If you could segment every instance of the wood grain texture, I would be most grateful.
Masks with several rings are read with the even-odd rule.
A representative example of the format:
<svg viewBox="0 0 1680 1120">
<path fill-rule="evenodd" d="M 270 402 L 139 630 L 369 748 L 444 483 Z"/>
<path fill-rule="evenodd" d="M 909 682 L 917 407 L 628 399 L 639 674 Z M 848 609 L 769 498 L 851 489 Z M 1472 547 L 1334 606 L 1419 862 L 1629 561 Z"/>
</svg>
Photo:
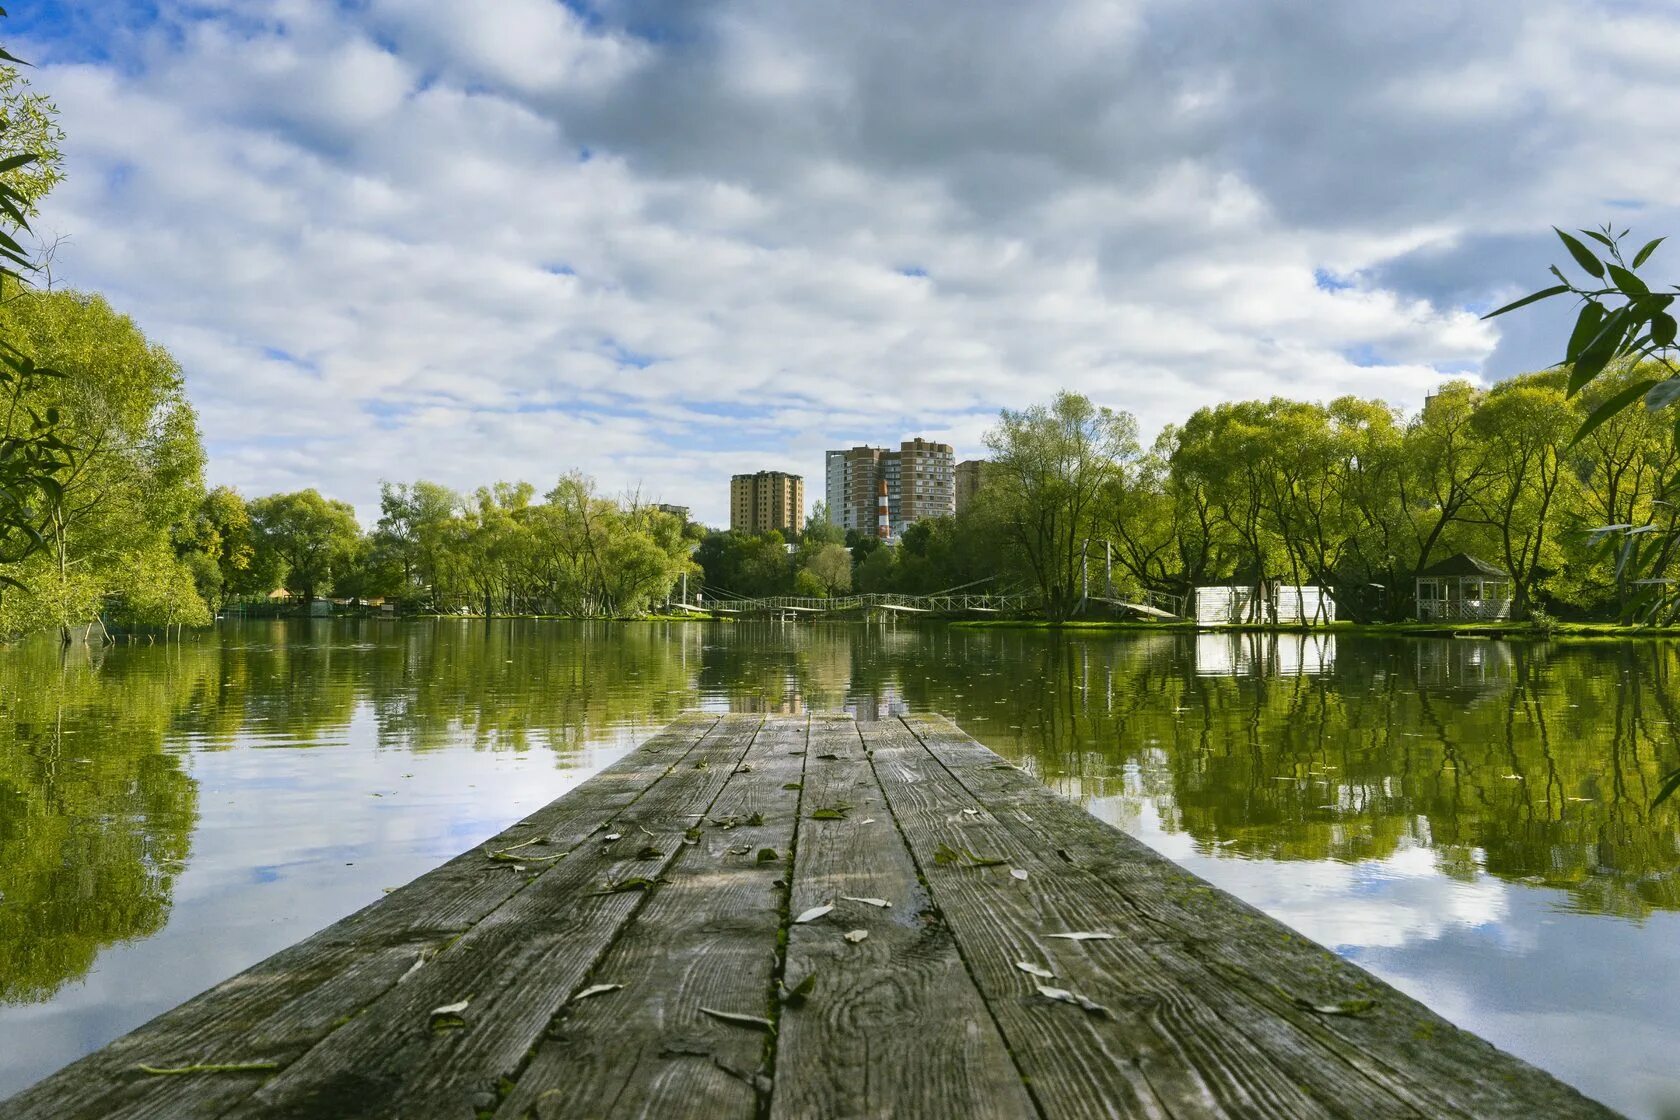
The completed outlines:
<svg viewBox="0 0 1680 1120">
<path fill-rule="evenodd" d="M 723 719 L 681 762 L 611 818 L 611 830 L 625 838 L 615 843 L 593 838 L 553 865 L 414 973 L 315 1046 L 227 1115 L 287 1117 L 468 1117 L 495 1104 L 502 1079 L 513 1074 L 550 1020 L 644 899 L 642 891 L 604 893 L 614 882 L 663 874 L 689 823 L 708 809 L 757 730 L 756 717 Z M 433 1030 L 431 1010 L 468 1000 L 461 1029 Z M 652 864 L 633 858 L 642 841 L 625 842 L 646 833 L 671 856 Z M 592 791 L 587 784 L 573 794 L 586 801 Z"/>
<path fill-rule="evenodd" d="M 1046 1116 L 1268 1116 L 1321 1117 L 1328 1114 L 1223 1024 L 1148 973 L 1146 958 L 1125 929 L 1113 942 L 1082 943 L 1050 937 L 1054 933 L 1115 930 L 1115 916 L 1089 900 L 1063 891 L 1032 853 L 1010 840 L 985 808 L 968 795 L 902 725 L 886 724 L 864 729 L 877 774 L 939 908 L 947 915 L 963 954 Z M 1075 992 L 1108 1009 L 1101 1015 L 1039 994 L 1040 983 Z M 1052 971 L 1055 980 L 1037 979 L 1018 968 L 1021 961 Z M 1010 875 L 1015 868 L 1029 870 L 1024 882 Z M 979 865 L 996 858 L 1007 861 L 999 866 Z"/>
<path fill-rule="evenodd" d="M 163 1120 L 216 1116 L 260 1087 L 262 1076 L 150 1077 L 135 1070 L 138 1063 L 167 1068 L 209 1063 L 295 1060 L 343 1021 L 395 986 L 416 965 L 528 885 L 527 875 L 484 855 L 541 836 L 550 843 L 530 846 L 545 855 L 572 850 L 681 762 L 717 723 L 717 716 L 697 714 L 679 719 L 581 787 L 475 847 L 377 901 L 156 1018 L 4 1102 L 0 1114 L 20 1120 Z"/>
<path fill-rule="evenodd" d="M 793 840 L 802 769 L 807 736 L 804 721 L 781 721 L 761 732 L 699 827 L 694 844 L 680 843 L 664 879 L 583 984 L 624 986 L 570 1005 L 556 1018 L 495 1115 L 499 1118 L 657 1117 L 690 1116 L 750 1119 L 757 1115 L 767 1034 L 707 1016 L 702 1007 L 769 1017 L 786 892 L 787 856 Z M 632 834 L 623 843 L 645 843 L 647 838 Z M 777 858 L 759 860 L 766 849 Z"/>
<path fill-rule="evenodd" d="M 789 987 L 813 977 L 813 988 L 802 1004 L 784 1009 L 777 1048 L 771 1116 L 783 1120 L 811 1117 L 1023 1118 L 1038 1115 L 987 1008 L 960 959 L 950 931 L 923 888 L 867 759 L 856 725 L 849 719 L 814 719 L 806 767 L 790 911 L 793 916 L 830 903 L 835 910 L 810 923 L 789 926 L 786 971 Z M 812 814 L 842 806 L 842 819 L 818 819 Z M 888 900 L 890 907 L 848 901 L 848 897 Z M 854 944 L 843 938 L 852 929 L 868 935 Z"/>
<path fill-rule="evenodd" d="M 1453 1025 L 1382 981 L 1186 871 L 1015 769 L 941 716 L 904 720 L 942 765 L 1025 851 L 1035 854 L 1069 891 L 1088 897 L 1125 922 L 1152 957 L 1159 974 L 1212 1006 L 1326 1107 L 1340 1111 L 1343 1102 L 1395 1101 L 1382 1112 L 1351 1110 L 1352 1115 L 1417 1115 L 1449 1117 L 1611 1117 L 1617 1114 L 1543 1072 Z M 1329 1006 L 1351 998 L 1373 998 L 1377 1004 L 1367 1015 L 1327 1017 L 1302 1008 L 1295 1000 Z M 1087 942 L 1099 953 L 1114 943 Z"/>
</svg>

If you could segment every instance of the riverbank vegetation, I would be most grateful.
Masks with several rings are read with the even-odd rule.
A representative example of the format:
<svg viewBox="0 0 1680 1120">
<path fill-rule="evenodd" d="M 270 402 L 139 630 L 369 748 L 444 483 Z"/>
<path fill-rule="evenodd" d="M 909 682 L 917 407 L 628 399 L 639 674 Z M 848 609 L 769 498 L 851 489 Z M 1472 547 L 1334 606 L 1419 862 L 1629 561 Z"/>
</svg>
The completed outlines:
<svg viewBox="0 0 1680 1120">
<path fill-rule="evenodd" d="M 895 549 L 853 537 L 854 585 L 861 590 L 919 593 L 980 583 L 1033 589 L 1051 620 L 1073 616 L 1085 591 L 1099 596 L 1184 595 L 1197 585 L 1269 582 L 1331 586 L 1345 616 L 1364 621 L 1409 619 L 1415 573 L 1446 556 L 1468 551 L 1510 572 L 1518 618 L 1549 612 L 1574 617 L 1615 617 L 1640 590 L 1593 530 L 1606 525 L 1645 526 L 1670 543 L 1677 509 L 1664 499 L 1680 465 L 1668 420 L 1647 409 L 1622 409 L 1575 438 L 1600 405 L 1650 377 L 1641 366 L 1623 366 L 1571 397 L 1563 371 L 1524 374 L 1483 389 L 1460 379 L 1443 384 L 1410 415 L 1380 401 L 1347 397 L 1324 403 L 1280 399 L 1227 402 L 1199 410 L 1142 448 L 1131 416 L 1066 393 L 1047 405 L 1004 414 L 989 440 L 992 455 L 979 496 L 959 516 L 912 526 Z M 720 533 L 700 550 L 708 584 L 744 594 L 794 594 L 808 547 L 777 564 L 778 541 Z M 1668 578 L 1675 563 L 1672 547 L 1662 549 L 1641 578 Z M 834 532 L 817 524 L 806 535 Z"/>
</svg>

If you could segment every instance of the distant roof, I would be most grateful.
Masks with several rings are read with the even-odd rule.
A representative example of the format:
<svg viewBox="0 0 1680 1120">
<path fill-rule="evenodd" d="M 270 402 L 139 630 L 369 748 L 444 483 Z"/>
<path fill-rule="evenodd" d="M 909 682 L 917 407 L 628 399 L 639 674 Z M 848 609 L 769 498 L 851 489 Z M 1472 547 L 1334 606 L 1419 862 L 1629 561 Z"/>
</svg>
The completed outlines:
<svg viewBox="0 0 1680 1120">
<path fill-rule="evenodd" d="M 1510 578 L 1509 573 L 1470 554 L 1461 552 L 1418 572 L 1418 577 L 1481 576 L 1485 577 Z"/>
</svg>

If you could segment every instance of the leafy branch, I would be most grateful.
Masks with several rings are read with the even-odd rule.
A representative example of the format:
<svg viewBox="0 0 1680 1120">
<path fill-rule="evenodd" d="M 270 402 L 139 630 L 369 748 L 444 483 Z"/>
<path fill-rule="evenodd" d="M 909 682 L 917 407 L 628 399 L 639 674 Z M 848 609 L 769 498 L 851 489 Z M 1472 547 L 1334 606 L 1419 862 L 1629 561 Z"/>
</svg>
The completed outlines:
<svg viewBox="0 0 1680 1120">
<path fill-rule="evenodd" d="M 63 377 L 59 371 L 40 366 L 11 344 L 0 341 L 0 406 L 4 411 L 4 425 L 0 429 L 0 565 L 15 565 L 46 546 L 45 531 L 64 498 L 60 477 L 71 469 L 74 447 L 61 436 L 59 409 L 34 405 L 30 393 L 43 379 Z M 32 233 L 27 216 L 31 201 L 15 174 L 40 162 L 39 154 L 23 153 L 0 160 L 0 303 L 4 302 L 7 279 L 19 289 L 28 285 L 25 274 L 36 271 L 18 236 Z M 22 587 L 17 579 L 0 571 L 0 590 Z M 28 65 L 1 47 L 0 62 Z M 11 126 L 0 118 L 0 132 Z"/>
<path fill-rule="evenodd" d="M 1567 394 L 1572 397 L 1614 364 L 1654 362 L 1666 370 L 1666 376 L 1640 379 L 1603 401 L 1586 419 L 1572 441 L 1571 447 L 1615 415 L 1642 400 L 1648 410 L 1656 411 L 1680 401 L 1680 364 L 1675 364 L 1678 322 L 1670 310 L 1680 289 L 1658 291 L 1639 273 L 1666 238 L 1654 238 L 1627 258 L 1623 244 L 1630 231 L 1607 224 L 1596 230 L 1578 230 L 1587 241 L 1554 227 L 1575 265 L 1596 283 L 1578 284 L 1555 264 L 1548 269 L 1560 282 L 1521 298 L 1482 316 L 1486 320 L 1559 295 L 1573 295 L 1581 304 L 1560 366 L 1569 366 Z"/>
</svg>

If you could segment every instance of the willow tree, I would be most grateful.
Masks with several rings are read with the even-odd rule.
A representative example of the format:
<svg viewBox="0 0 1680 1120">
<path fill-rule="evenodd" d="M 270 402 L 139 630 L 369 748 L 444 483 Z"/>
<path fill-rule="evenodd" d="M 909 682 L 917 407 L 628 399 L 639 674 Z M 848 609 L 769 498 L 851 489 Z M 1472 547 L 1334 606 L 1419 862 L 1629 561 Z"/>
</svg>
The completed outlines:
<svg viewBox="0 0 1680 1120">
<path fill-rule="evenodd" d="M 1020 411 L 1002 410 L 998 425 L 985 436 L 992 456 L 983 493 L 989 509 L 996 516 L 1022 565 L 1038 587 L 1046 616 L 1052 620 L 1066 619 L 1079 607 L 1084 592 L 1082 562 L 1085 541 L 1099 533 L 1099 499 L 1140 456 L 1136 422 L 1130 414 L 1095 405 L 1085 396 L 1062 391 L 1048 406 L 1036 405 Z"/>
<path fill-rule="evenodd" d="M 464 498 L 447 487 L 424 479 L 411 483 L 381 483 L 381 515 L 374 533 L 374 547 L 389 556 L 399 569 L 403 594 L 426 593 L 435 600 L 449 597 L 443 574 L 445 563 L 444 553 L 452 522 L 465 504 Z"/>
<path fill-rule="evenodd" d="M 1532 374 L 1505 381 L 1491 389 L 1474 414 L 1473 423 L 1485 447 L 1486 484 L 1475 493 L 1476 520 L 1489 528 L 1514 587 L 1513 614 L 1520 619 L 1528 613 L 1540 573 L 1561 564 L 1556 530 L 1565 506 L 1574 497 L 1576 478 L 1570 471 L 1564 453 L 1582 418 L 1564 394 L 1563 377 L 1553 374 Z"/>
<path fill-rule="evenodd" d="M 278 572 L 286 589 L 308 603 L 331 585 L 335 567 L 342 568 L 360 540 L 360 533 L 353 508 L 347 503 L 326 498 L 314 489 L 272 495 L 250 502 L 250 517 L 256 532 L 258 563 Z"/>
<path fill-rule="evenodd" d="M 127 316 L 119 314 L 100 296 L 68 291 L 26 293 L 7 306 L 3 335 L 20 351 L 34 354 L 61 373 L 30 390 L 35 408 L 58 415 L 61 432 L 75 450 L 55 477 L 57 497 L 39 528 L 43 546 L 26 562 L 13 569 L 27 590 L 10 593 L 0 605 L 0 623 L 9 633 L 55 626 L 67 637 L 73 628 L 90 626 L 106 612 L 132 625 L 163 625 L 146 612 L 124 613 L 125 605 L 145 597 L 128 593 L 141 587 L 191 585 L 190 572 L 172 543 L 177 528 L 191 521 L 203 494 L 204 454 L 194 411 L 187 401 L 180 367 L 166 350 L 150 342 Z M 167 613 L 175 622 L 200 620 L 205 613 L 192 592 Z"/>
<path fill-rule="evenodd" d="M 1171 465 L 1179 484 L 1197 489 L 1206 499 L 1211 521 L 1233 538 L 1229 571 L 1218 574 L 1245 576 L 1256 591 L 1263 582 L 1279 572 L 1284 546 L 1279 536 L 1273 506 L 1286 484 L 1279 478 L 1284 459 L 1293 450 L 1277 442 L 1273 431 L 1277 407 L 1290 402 L 1240 401 L 1197 410 L 1182 427 Z M 1257 612 L 1266 598 L 1256 593 L 1250 607 Z"/>
</svg>

